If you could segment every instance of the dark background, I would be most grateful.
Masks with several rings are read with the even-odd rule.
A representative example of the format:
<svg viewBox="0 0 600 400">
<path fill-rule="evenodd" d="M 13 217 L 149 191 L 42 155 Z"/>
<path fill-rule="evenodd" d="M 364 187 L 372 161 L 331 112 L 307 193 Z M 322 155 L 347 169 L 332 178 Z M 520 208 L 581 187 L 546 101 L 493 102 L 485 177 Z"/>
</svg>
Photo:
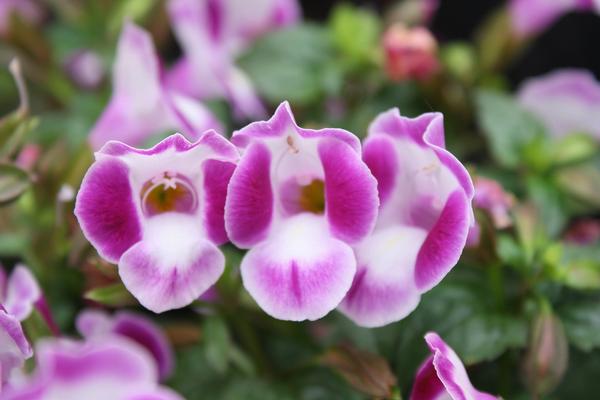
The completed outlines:
<svg viewBox="0 0 600 400">
<path fill-rule="evenodd" d="M 592 71 L 596 76 L 600 78 L 600 16 L 592 13 L 569 13 L 560 18 L 553 26 L 536 38 L 529 48 L 507 68 L 507 75 L 514 86 L 527 77 L 543 74 L 557 68 L 571 67 L 586 68 Z M 432 23 L 431 29 L 440 41 L 456 40 L 470 40 L 475 30 L 486 17 L 506 1 L 500 0 L 441 0 L 440 7 Z M 301 0 L 304 14 L 307 19 L 318 20 L 326 19 L 333 5 L 340 2 L 339 0 Z M 394 3 L 394 0 L 353 0 L 352 3 L 366 6 L 381 12 Z"/>
</svg>

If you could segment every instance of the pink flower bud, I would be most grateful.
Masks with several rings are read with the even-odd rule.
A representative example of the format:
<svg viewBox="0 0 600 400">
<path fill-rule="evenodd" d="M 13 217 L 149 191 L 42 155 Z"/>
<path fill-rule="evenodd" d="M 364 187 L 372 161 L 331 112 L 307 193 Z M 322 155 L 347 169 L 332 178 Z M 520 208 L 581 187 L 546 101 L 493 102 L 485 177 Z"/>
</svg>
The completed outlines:
<svg viewBox="0 0 600 400">
<path fill-rule="evenodd" d="M 423 27 L 409 28 L 400 23 L 396 23 L 388 28 L 383 37 L 383 43 L 385 54 L 386 68 L 388 76 L 393 80 L 398 81 L 410 79 L 425 80 L 429 78 L 436 73 L 439 68 L 437 53 L 438 46 L 436 40 L 433 36 L 430 31 Z"/>
<path fill-rule="evenodd" d="M 503 187 L 496 181 L 491 179 L 480 176 L 474 179 L 475 191 L 475 195 L 473 201 L 475 207 L 482 209 L 488 212 L 492 218 L 495 227 L 499 229 L 503 229 L 513 225 L 509 213 L 515 202 L 513 195 L 504 191 Z"/>
<path fill-rule="evenodd" d="M 538 396 L 547 394 L 555 388 L 561 381 L 567 368 L 568 360 L 568 345 L 563 326 L 560 320 L 548 310 L 538 315 L 533 324 L 531 331 L 529 347 L 524 362 L 524 375 L 526 383 L 534 396 Z"/>
</svg>

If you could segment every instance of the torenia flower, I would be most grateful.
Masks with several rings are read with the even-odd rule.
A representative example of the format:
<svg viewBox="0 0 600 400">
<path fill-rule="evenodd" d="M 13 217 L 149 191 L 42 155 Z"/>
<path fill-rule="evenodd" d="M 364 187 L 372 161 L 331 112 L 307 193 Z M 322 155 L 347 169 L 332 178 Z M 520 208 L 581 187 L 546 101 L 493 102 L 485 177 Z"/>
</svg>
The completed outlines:
<svg viewBox="0 0 600 400">
<path fill-rule="evenodd" d="M 30 358 L 33 354 L 32 349 L 24 333 L 19 320 L 14 316 L 7 312 L 5 308 L 0 305 L 0 392 L 3 392 L 3 386 L 9 382 L 12 373 L 14 369 L 22 367 L 26 359 Z"/>
<path fill-rule="evenodd" d="M 156 367 L 150 355 L 135 343 L 116 337 L 109 340 L 88 340 L 84 342 L 54 339 L 40 342 L 36 347 L 37 368 L 34 374 L 26 379 L 22 384 L 8 389 L 3 398 L 9 400 L 104 400 L 108 399 L 115 400 L 182 400 L 180 396 L 174 392 L 157 384 L 158 378 Z"/>
<path fill-rule="evenodd" d="M 358 324 L 369 327 L 381 326 L 404 318 L 419 304 L 421 294 L 436 286 L 457 262 L 465 245 L 468 231 L 474 220 L 471 205 L 473 186 L 467 171 L 454 156 L 444 149 L 443 115 L 435 113 L 425 114 L 415 119 L 403 118 L 396 108 L 382 114 L 373 121 L 363 147 L 363 158 L 378 182 L 380 205 L 378 220 L 374 232 L 354 246 L 358 268 L 352 287 L 340 307 L 341 311 Z"/>
<path fill-rule="evenodd" d="M 227 184 L 238 157 L 237 151 L 227 140 L 213 131 L 208 131 L 193 145 L 179 134 L 173 135 L 148 150 L 139 150 L 115 141 L 107 143 L 96 155 L 96 160 L 85 176 L 76 200 L 75 212 L 84 233 L 103 258 L 110 262 L 118 263 L 119 274 L 125 285 L 143 306 L 157 313 L 188 305 L 217 281 L 224 268 L 224 256 L 216 246 L 227 241 L 223 220 L 223 211 Z"/>
<path fill-rule="evenodd" d="M 551 134 L 557 137 L 565 136 L 570 133 L 579 132 L 587 133 L 600 140 L 600 115 L 597 111 L 600 106 L 600 85 L 591 72 L 585 70 L 571 69 L 556 70 L 544 76 L 532 78 L 524 82 L 517 95 L 520 103 L 529 111 L 540 119 L 545 125 Z"/>
<path fill-rule="evenodd" d="M 424 80 L 430 78 L 439 68 L 439 64 L 437 58 L 437 41 L 428 29 L 423 27 L 408 28 L 401 23 L 396 23 L 390 27 L 386 31 L 383 38 L 383 45 L 385 52 L 386 68 L 389 78 L 397 81 L 411 79 Z"/>
<path fill-rule="evenodd" d="M 574 11 L 600 11 L 600 1 L 596 0 L 511 0 L 509 4 L 509 10 L 511 15 L 513 28 L 519 34 L 525 36 L 533 35 L 543 31 L 551 25 L 564 14 Z"/>
<path fill-rule="evenodd" d="M 434 400 L 441 399 L 464 400 L 468 399 L 473 400 L 497 400 L 496 396 L 481 392 L 474 388 L 470 381 L 464 366 L 455 352 L 435 333 L 429 333 L 424 337 L 432 353 L 432 355 L 426 360 L 417 373 L 410 400 Z"/>
<path fill-rule="evenodd" d="M 149 319 L 144 316 L 125 311 L 117 312 L 113 317 L 104 312 L 99 310 L 85 310 L 78 315 L 76 323 L 77 328 L 81 335 L 87 338 L 107 338 L 113 335 L 117 335 L 131 340 L 143 347 L 153 356 L 156 362 L 160 379 L 164 380 L 170 375 L 173 369 L 174 359 L 173 352 L 167 338 L 161 329 Z"/>
<path fill-rule="evenodd" d="M 233 134 L 232 142 L 243 149 L 242 158 L 230 181 L 225 210 L 225 223 L 230 238 L 238 247 L 251 249 L 241 262 L 241 273 L 244 285 L 260 306 L 273 317 L 286 320 L 313 320 L 321 318 L 338 305 L 350 287 L 356 268 L 356 263 L 350 244 L 356 243 L 369 234 L 374 224 L 378 207 L 376 181 L 360 158 L 360 143 L 354 135 L 341 129 L 310 130 L 297 127 L 288 103 L 282 103 L 269 121 L 253 123 Z"/>
<path fill-rule="evenodd" d="M 35 304 L 42 298 L 42 293 L 36 280 L 28 269 L 22 265 L 17 265 L 8 278 L 2 268 L 0 268 L 0 302 L 8 313 L 14 316 L 17 320 L 22 321 L 26 319 L 32 312 Z"/>
<path fill-rule="evenodd" d="M 183 132 L 191 138 L 195 138 L 208 129 L 219 129 L 219 123 L 207 109 L 194 100 L 167 90 L 161 75 L 161 66 L 150 35 L 142 29 L 131 23 L 126 23 L 120 37 L 113 72 L 113 92 L 111 100 L 92 130 L 89 140 L 94 149 L 98 149 L 109 140 L 119 140 L 131 145 L 140 145 L 153 135 L 176 130 Z"/>
<path fill-rule="evenodd" d="M 168 9 L 175 33 L 184 51 L 184 56 L 174 67 L 168 76 L 168 84 L 177 91 L 199 99 L 227 98 L 233 106 L 238 117 L 252 117 L 263 116 L 265 111 L 249 79 L 235 64 L 235 59 L 254 40 L 260 35 L 295 22 L 299 16 L 299 6 L 295 0 L 169 0 Z"/>
</svg>

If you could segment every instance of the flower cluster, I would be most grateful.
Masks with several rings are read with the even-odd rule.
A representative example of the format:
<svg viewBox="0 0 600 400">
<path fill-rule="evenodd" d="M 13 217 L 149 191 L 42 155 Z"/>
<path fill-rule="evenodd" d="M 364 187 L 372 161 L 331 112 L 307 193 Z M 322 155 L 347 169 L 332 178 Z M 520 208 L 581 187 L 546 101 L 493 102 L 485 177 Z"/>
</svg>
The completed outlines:
<svg viewBox="0 0 600 400">
<path fill-rule="evenodd" d="M 390 110 L 373 120 L 363 146 L 355 135 L 342 129 L 305 129 L 298 126 L 287 102 L 280 105 L 270 120 L 252 123 L 232 134 L 231 142 L 213 131 L 204 132 L 194 144 L 176 133 L 149 150 L 139 150 L 114 140 L 107 143 L 96 154 L 96 161 L 87 172 L 78 194 L 75 212 L 84 233 L 104 259 L 117 264 L 122 281 L 143 306 L 157 312 L 183 307 L 197 299 L 217 281 L 224 269 L 225 258 L 217 246 L 229 240 L 241 249 L 248 249 L 240 268 L 244 286 L 264 311 L 279 320 L 317 320 L 336 308 L 361 326 L 381 326 L 405 317 L 418 305 L 421 294 L 435 286 L 455 265 L 465 245 L 468 232 L 474 221 L 471 206 L 473 187 L 467 171 L 444 146 L 443 116 L 432 112 L 413 119 L 401 116 L 398 110 Z"/>
</svg>

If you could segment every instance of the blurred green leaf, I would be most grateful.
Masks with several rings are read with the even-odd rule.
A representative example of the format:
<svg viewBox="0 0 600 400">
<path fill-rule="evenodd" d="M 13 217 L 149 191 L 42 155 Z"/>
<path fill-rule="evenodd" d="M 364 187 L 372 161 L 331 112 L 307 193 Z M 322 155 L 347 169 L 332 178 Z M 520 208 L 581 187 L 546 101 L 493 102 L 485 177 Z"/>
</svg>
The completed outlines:
<svg viewBox="0 0 600 400">
<path fill-rule="evenodd" d="M 598 144 L 596 139 L 587 134 L 572 134 L 559 139 L 553 146 L 554 152 L 553 161 L 555 165 L 571 164 L 581 162 L 593 156 L 598 153 Z"/>
<path fill-rule="evenodd" d="M 259 92 L 270 102 L 276 104 L 286 99 L 292 102 L 304 104 L 319 100 L 324 93 L 338 90 L 342 83 L 341 72 L 336 67 L 331 41 L 327 31 L 323 28 L 315 25 L 305 24 L 293 28 L 275 32 L 257 41 L 254 47 L 239 60 L 239 64 L 248 74 Z"/>
<path fill-rule="evenodd" d="M 492 154 L 501 165 L 513 168 L 522 164 L 523 151 L 526 145 L 544 132 L 542 125 L 523 109 L 508 95 L 493 91 L 479 90 L 475 99 L 478 112 L 478 118 L 479 124 L 488 141 Z"/>
<path fill-rule="evenodd" d="M 111 285 L 92 289 L 85 293 L 84 298 L 94 301 L 107 306 L 117 307 L 137 304 L 137 300 L 131 295 L 122 282 L 119 282 Z"/>
<path fill-rule="evenodd" d="M 27 172 L 13 165 L 7 164 L 0 164 L 0 204 L 7 204 L 19 198 L 30 186 L 30 179 Z"/>
<path fill-rule="evenodd" d="M 224 321 L 224 320 L 217 316 L 210 316 L 204 321 L 203 326 L 206 359 L 211 366 L 219 373 L 226 373 L 230 356 L 230 346 L 232 345 L 227 326 Z"/>
<path fill-rule="evenodd" d="M 597 186 L 600 181 L 600 162 L 588 162 L 581 165 L 560 169 L 557 173 L 557 177 L 558 183 L 563 190 L 581 200 L 597 208 L 600 208 L 600 188 Z"/>
<path fill-rule="evenodd" d="M 559 309 L 557 313 L 561 316 L 568 338 L 572 344 L 581 350 L 587 352 L 600 347 L 600 299 L 596 298 L 588 299 L 568 304 Z"/>
<path fill-rule="evenodd" d="M 380 24 L 380 20 L 374 13 L 343 3 L 338 6 L 333 10 L 329 25 L 333 42 L 335 46 L 345 58 L 345 61 L 352 67 L 370 63 L 376 58 L 379 47 L 379 41 L 381 28 Z"/>
<path fill-rule="evenodd" d="M 536 176 L 529 176 L 527 180 L 527 189 L 529 196 L 535 205 L 534 209 L 529 211 L 535 212 L 535 221 L 531 221 L 537 226 L 534 227 L 536 236 L 536 246 L 540 246 L 547 237 L 555 237 L 560 234 L 568 221 L 567 209 L 562 194 L 558 189 L 557 185 L 550 179 L 543 178 Z"/>
</svg>

